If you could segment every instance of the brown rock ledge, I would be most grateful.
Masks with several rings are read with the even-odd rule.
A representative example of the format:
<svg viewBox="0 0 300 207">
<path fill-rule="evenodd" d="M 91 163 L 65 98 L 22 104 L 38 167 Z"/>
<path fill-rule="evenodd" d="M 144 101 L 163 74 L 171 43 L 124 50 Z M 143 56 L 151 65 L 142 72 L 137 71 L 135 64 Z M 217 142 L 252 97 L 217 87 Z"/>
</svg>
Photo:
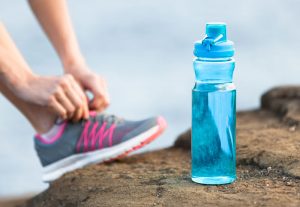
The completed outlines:
<svg viewBox="0 0 300 207">
<path fill-rule="evenodd" d="M 27 202 L 27 206 L 82 206 L 86 207 L 99 206 L 296 206 L 300 206 L 300 131 L 299 127 L 300 115 L 300 87 L 286 87 L 273 89 L 262 96 L 262 109 L 253 111 L 241 112 L 237 113 L 237 167 L 238 181 L 230 185 L 216 186 L 199 185 L 192 182 L 189 177 L 190 165 L 190 130 L 180 136 L 172 148 L 130 157 L 123 160 L 111 163 L 91 166 L 68 174 L 51 184 L 50 188 L 46 191 Z"/>
</svg>

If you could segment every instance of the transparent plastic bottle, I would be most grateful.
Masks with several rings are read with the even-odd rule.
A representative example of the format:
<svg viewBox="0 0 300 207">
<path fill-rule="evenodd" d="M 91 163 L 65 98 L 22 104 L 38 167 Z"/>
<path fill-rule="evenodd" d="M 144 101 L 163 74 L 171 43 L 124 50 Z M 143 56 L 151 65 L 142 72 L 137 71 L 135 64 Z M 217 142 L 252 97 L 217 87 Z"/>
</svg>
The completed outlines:
<svg viewBox="0 0 300 207">
<path fill-rule="evenodd" d="M 223 184 L 232 183 L 236 178 L 236 127 L 236 91 L 235 86 L 232 81 L 235 64 L 233 57 L 234 53 L 233 42 L 227 40 L 226 31 L 226 24 L 222 23 L 208 23 L 206 26 L 206 35 L 204 39 L 195 43 L 194 54 L 196 57 L 194 61 L 194 66 L 196 82 L 192 92 L 192 163 L 191 177 L 193 181 L 202 184 Z"/>
</svg>

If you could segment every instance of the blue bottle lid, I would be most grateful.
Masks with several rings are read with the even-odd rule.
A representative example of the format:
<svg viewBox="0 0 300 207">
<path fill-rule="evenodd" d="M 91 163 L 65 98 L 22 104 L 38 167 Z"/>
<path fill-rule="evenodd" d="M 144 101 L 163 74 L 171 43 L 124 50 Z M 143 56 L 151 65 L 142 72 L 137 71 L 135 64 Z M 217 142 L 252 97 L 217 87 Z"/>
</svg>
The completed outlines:
<svg viewBox="0 0 300 207">
<path fill-rule="evenodd" d="M 211 58 L 223 58 L 232 57 L 234 54 L 234 44 L 231 40 L 227 40 L 226 29 L 226 24 L 224 23 L 216 23 L 212 22 L 214 23 L 207 23 L 206 26 L 206 34 L 203 40 L 202 40 L 195 42 L 194 47 L 194 54 L 196 57 Z"/>
</svg>

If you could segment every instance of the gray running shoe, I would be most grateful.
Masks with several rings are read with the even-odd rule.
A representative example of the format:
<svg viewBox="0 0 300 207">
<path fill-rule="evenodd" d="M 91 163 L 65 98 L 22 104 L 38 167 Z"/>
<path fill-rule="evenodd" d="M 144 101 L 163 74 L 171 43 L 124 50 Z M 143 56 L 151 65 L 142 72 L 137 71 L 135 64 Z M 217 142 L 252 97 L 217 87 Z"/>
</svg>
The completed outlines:
<svg viewBox="0 0 300 207">
<path fill-rule="evenodd" d="M 60 177 L 67 172 L 95 163 L 100 163 L 115 160 L 127 155 L 129 153 L 140 148 L 149 143 L 159 136 L 166 127 L 166 123 L 163 117 L 150 118 L 142 121 L 127 121 L 112 115 L 98 114 L 93 112 L 88 120 L 77 123 L 65 122 L 61 123 L 59 132 L 49 140 L 45 140 L 39 135 L 35 135 L 35 147 L 43 167 L 43 181 L 50 182 Z"/>
</svg>

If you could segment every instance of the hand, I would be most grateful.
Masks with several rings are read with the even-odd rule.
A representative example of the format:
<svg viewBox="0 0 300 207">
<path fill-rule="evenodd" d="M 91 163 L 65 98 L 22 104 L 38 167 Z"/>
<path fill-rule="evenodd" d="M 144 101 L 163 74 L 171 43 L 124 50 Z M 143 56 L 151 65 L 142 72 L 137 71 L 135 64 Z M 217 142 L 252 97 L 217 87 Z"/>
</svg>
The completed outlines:
<svg viewBox="0 0 300 207">
<path fill-rule="evenodd" d="M 83 118 L 87 119 L 89 115 L 86 96 L 83 91 L 79 85 L 75 80 L 72 75 L 67 74 L 59 77 L 51 76 L 52 77 L 34 76 L 29 78 L 17 87 L 16 95 L 24 100 L 40 106 L 47 107 L 55 113 L 59 117 L 63 119 L 69 119 L 75 121 L 77 121 Z"/>
<path fill-rule="evenodd" d="M 107 108 L 110 102 L 108 93 L 106 81 L 99 75 L 93 72 L 84 64 L 77 64 L 79 65 L 66 66 L 65 68 L 65 72 L 74 76 L 74 77 L 79 83 L 83 88 L 85 90 L 89 91 L 93 94 L 93 98 L 90 102 L 89 105 L 89 109 L 101 112 Z"/>
</svg>

